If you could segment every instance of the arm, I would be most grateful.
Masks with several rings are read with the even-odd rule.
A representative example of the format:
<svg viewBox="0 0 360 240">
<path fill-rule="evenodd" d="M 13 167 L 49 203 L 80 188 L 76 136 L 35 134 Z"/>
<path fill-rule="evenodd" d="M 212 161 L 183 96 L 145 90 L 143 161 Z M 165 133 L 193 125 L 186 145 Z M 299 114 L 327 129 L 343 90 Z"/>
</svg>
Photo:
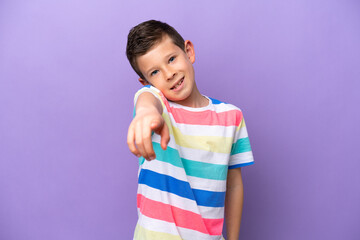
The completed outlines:
<svg viewBox="0 0 360 240">
<path fill-rule="evenodd" d="M 239 238 L 240 227 L 242 211 L 243 203 L 243 185 L 241 173 L 241 168 L 237 168 L 233 169 L 229 169 L 227 179 L 227 185 L 225 203 L 225 218 L 226 224 L 227 240 L 238 240 Z"/>
<path fill-rule="evenodd" d="M 154 131 L 161 136 L 161 147 L 165 150 L 168 143 L 170 139 L 169 135 L 169 131 L 165 122 L 162 116 L 163 109 L 161 103 L 155 96 L 148 92 L 144 92 L 138 97 L 135 110 L 136 114 L 129 127 L 128 132 L 127 141 L 130 151 L 135 155 L 139 157 L 142 156 L 148 160 L 152 160 L 156 158 L 155 153 L 153 149 L 151 135 L 153 130 Z"/>
</svg>

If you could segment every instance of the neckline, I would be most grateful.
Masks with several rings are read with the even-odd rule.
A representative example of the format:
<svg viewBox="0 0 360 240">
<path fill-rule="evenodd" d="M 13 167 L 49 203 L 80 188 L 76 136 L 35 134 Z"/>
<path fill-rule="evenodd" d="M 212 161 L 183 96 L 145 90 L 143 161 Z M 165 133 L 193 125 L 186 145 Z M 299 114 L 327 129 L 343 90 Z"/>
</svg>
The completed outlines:
<svg viewBox="0 0 360 240">
<path fill-rule="evenodd" d="M 212 105 L 212 100 L 208 97 L 204 95 L 201 96 L 206 97 L 204 98 L 208 99 L 208 105 L 204 106 L 205 107 L 200 107 L 198 108 L 185 106 L 171 101 L 168 101 L 170 105 L 174 106 L 172 107 L 180 108 L 190 111 L 197 112 L 206 110 L 211 109 L 211 108 L 213 104 Z"/>
</svg>

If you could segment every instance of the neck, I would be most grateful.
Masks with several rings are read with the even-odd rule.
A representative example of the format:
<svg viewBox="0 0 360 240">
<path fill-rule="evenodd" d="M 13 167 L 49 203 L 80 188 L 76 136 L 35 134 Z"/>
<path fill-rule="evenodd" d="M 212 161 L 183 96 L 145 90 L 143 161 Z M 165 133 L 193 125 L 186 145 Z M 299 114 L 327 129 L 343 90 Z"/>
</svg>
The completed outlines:
<svg viewBox="0 0 360 240">
<path fill-rule="evenodd" d="M 209 104 L 209 100 L 201 94 L 195 84 L 192 94 L 186 99 L 181 101 L 177 101 L 176 103 L 187 107 L 195 108 L 199 108 L 207 106 Z"/>
</svg>

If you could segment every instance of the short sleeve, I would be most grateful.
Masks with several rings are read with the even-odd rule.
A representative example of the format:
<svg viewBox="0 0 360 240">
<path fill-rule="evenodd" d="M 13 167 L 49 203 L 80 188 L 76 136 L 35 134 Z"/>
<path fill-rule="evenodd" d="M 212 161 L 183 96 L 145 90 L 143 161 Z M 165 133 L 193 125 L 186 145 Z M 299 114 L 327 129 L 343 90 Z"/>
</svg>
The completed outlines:
<svg viewBox="0 0 360 240">
<path fill-rule="evenodd" d="M 241 115 L 241 119 L 235 133 L 230 155 L 229 165 L 228 169 L 232 169 L 241 167 L 253 164 L 254 160 L 248 135 L 247 129 L 246 128 L 245 121 L 242 114 Z"/>
<path fill-rule="evenodd" d="M 163 105 L 164 105 L 163 98 L 163 96 L 161 92 L 156 88 L 150 85 L 147 85 L 143 87 L 136 92 L 134 98 L 134 107 L 135 107 L 139 96 L 143 93 L 146 92 L 148 92 L 152 94 L 157 98 L 159 99 L 162 104 Z"/>
<path fill-rule="evenodd" d="M 143 87 L 136 92 L 134 98 L 134 107 L 133 118 L 135 115 L 135 111 L 136 105 L 138 98 L 142 93 L 147 92 L 148 92 L 152 94 L 158 99 L 159 99 L 164 110 L 165 113 L 169 107 L 169 105 L 167 100 L 164 96 L 161 91 L 154 87 L 150 85 L 147 85 Z"/>
</svg>

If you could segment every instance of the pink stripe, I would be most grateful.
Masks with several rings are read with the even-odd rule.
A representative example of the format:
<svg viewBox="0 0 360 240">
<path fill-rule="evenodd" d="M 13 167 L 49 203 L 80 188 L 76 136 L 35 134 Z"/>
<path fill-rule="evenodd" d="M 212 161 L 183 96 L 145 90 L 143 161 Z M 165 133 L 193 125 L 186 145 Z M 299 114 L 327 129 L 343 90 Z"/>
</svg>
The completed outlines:
<svg viewBox="0 0 360 240">
<path fill-rule="evenodd" d="M 206 234 L 213 235 L 221 235 L 222 231 L 223 223 L 223 219 L 206 219 L 201 217 L 201 215 L 185 210 L 179 208 L 171 205 L 152 200 L 140 194 L 137 194 L 137 206 L 142 214 L 148 217 L 169 222 L 175 223 L 176 226 L 189 229 L 195 230 Z"/>
<path fill-rule="evenodd" d="M 208 110 L 197 112 L 196 113 L 183 109 L 178 108 L 170 107 L 170 111 L 174 118 L 177 123 L 191 124 L 196 125 L 209 125 L 232 126 L 238 126 L 243 118 L 241 110 L 232 110 L 218 113 L 214 111 Z"/>
</svg>

